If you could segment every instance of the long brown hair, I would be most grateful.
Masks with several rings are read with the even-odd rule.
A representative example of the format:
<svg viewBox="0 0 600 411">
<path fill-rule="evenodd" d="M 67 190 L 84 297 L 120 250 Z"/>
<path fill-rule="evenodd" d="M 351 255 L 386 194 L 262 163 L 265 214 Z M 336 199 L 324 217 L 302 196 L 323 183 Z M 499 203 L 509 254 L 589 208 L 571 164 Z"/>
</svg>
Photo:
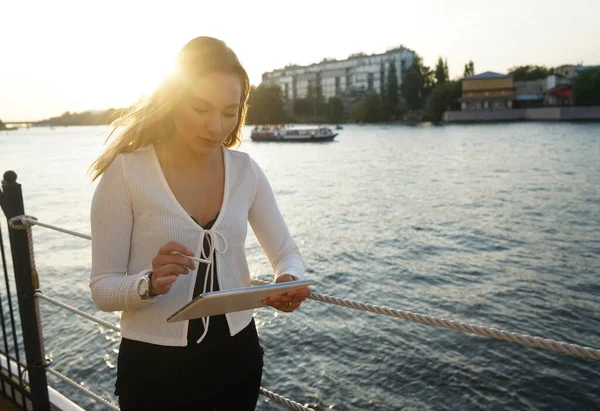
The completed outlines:
<svg viewBox="0 0 600 411">
<path fill-rule="evenodd" d="M 105 151 L 91 166 L 89 171 L 93 181 L 101 175 L 112 162 L 119 153 L 131 152 L 170 137 L 175 131 L 174 113 L 177 107 L 189 89 L 189 85 L 195 81 L 198 77 L 211 72 L 217 72 L 237 75 L 242 85 L 242 94 L 238 114 L 238 120 L 234 129 L 224 142 L 225 147 L 233 147 L 241 142 L 241 130 L 246 118 L 247 108 L 246 102 L 250 91 L 250 83 L 247 73 L 232 50 L 223 41 L 210 37 L 201 36 L 189 41 L 180 51 L 176 60 L 176 68 L 173 73 L 166 77 L 163 81 L 149 97 L 131 108 L 128 113 L 115 120 L 112 124 L 113 128 L 107 139 L 107 142 L 120 126 L 124 129 Z"/>
</svg>

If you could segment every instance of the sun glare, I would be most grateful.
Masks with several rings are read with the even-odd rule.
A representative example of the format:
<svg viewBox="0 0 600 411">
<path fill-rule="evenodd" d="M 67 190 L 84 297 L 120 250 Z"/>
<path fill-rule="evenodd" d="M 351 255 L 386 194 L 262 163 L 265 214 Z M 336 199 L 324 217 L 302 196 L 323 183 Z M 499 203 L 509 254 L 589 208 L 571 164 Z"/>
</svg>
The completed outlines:
<svg viewBox="0 0 600 411">
<path fill-rule="evenodd" d="M 172 75 L 176 71 L 176 66 L 172 60 L 166 58 L 160 63 L 164 64 L 154 66 L 153 69 L 148 71 L 135 80 L 136 89 L 140 90 L 141 95 L 146 95 L 152 93 L 159 84 L 168 76 Z"/>
<path fill-rule="evenodd" d="M 122 64 L 118 70 L 110 69 L 105 70 L 105 74 L 94 88 L 95 98 L 99 103 L 98 109 L 105 109 L 109 107 L 119 108 L 128 106 L 135 103 L 141 98 L 150 95 L 166 76 L 174 72 L 175 68 L 174 59 L 170 56 L 166 55 L 164 56 L 156 55 L 149 59 L 142 59 L 128 58 L 126 63 Z"/>
</svg>

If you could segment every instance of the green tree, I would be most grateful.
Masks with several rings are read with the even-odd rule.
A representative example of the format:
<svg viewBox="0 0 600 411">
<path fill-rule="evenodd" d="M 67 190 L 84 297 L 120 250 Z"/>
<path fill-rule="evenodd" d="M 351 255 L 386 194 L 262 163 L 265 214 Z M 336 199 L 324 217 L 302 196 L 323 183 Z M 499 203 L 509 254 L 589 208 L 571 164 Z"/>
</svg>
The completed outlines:
<svg viewBox="0 0 600 411">
<path fill-rule="evenodd" d="M 105 125 L 109 125 L 115 120 L 128 112 L 132 107 L 127 108 L 118 108 L 120 109 L 111 108 L 107 110 L 99 111 L 87 111 L 80 113 L 67 111 L 57 117 L 54 117 L 36 122 L 33 126 L 68 126 Z"/>
<path fill-rule="evenodd" d="M 460 109 L 460 104 L 459 99 L 461 96 L 461 81 L 449 81 L 444 83 L 438 84 L 432 90 L 429 108 L 429 113 L 433 122 L 441 122 L 443 118 L 443 113 L 448 110 L 456 110 Z"/>
<path fill-rule="evenodd" d="M 331 97 L 328 101 L 328 116 L 329 120 L 333 123 L 341 123 L 344 119 L 344 108 L 343 103 L 341 99 L 337 97 Z"/>
<path fill-rule="evenodd" d="M 293 111 L 296 116 L 313 116 L 315 108 L 314 107 L 314 103 L 310 100 L 306 98 L 301 98 L 303 99 L 298 99 L 294 100 L 293 107 Z"/>
<path fill-rule="evenodd" d="M 421 56 L 416 55 L 410 67 L 406 70 L 404 72 L 401 90 L 404 98 L 410 110 L 418 110 L 423 108 L 425 99 L 429 88 L 433 85 L 433 74 L 429 67 L 423 65 Z"/>
<path fill-rule="evenodd" d="M 383 98 L 385 95 L 385 66 L 382 62 L 380 65 L 380 83 L 379 81 L 380 87 L 380 94 Z"/>
<path fill-rule="evenodd" d="M 327 105 L 325 101 L 324 97 L 322 93 L 322 87 L 318 82 L 316 86 L 311 82 L 309 82 L 307 90 L 306 102 L 301 101 L 298 106 L 300 111 L 296 111 L 294 108 L 295 115 L 310 116 L 323 116 L 327 115 Z"/>
<path fill-rule="evenodd" d="M 355 121 L 369 123 L 378 122 L 384 119 L 385 109 L 385 101 L 379 94 L 370 94 L 365 97 L 355 104 L 352 111 L 352 116 Z"/>
<path fill-rule="evenodd" d="M 389 63 L 387 78 L 386 97 L 391 112 L 394 113 L 398 107 L 399 99 L 399 88 L 397 75 L 396 64 L 392 59 Z"/>
<path fill-rule="evenodd" d="M 440 57 L 439 56 L 434 73 L 435 76 L 436 84 L 442 84 L 449 80 L 449 72 L 447 62 L 447 60 L 445 61 Z"/>
<path fill-rule="evenodd" d="M 514 81 L 528 81 L 541 79 L 545 79 L 549 75 L 553 74 L 554 69 L 544 66 L 528 65 L 523 66 L 519 66 L 513 67 L 508 70 L 508 74 L 512 76 Z"/>
<path fill-rule="evenodd" d="M 327 102 L 326 102 L 322 93 L 322 88 L 321 84 L 317 84 L 315 88 L 315 98 L 314 103 L 315 111 L 315 115 L 320 116 L 327 116 L 328 112 L 328 107 Z"/>
<path fill-rule="evenodd" d="M 248 100 L 247 124 L 277 124 L 285 122 L 285 115 L 283 107 L 282 91 L 278 85 L 269 86 L 262 84 L 257 87 L 252 87 Z"/>
<path fill-rule="evenodd" d="M 573 90 L 575 98 L 575 104 L 579 106 L 583 106 L 600 105 L 600 68 L 589 68 L 579 72 L 579 73 L 575 78 L 573 84 Z"/>
<path fill-rule="evenodd" d="M 308 85 L 307 90 L 307 94 L 306 98 L 309 100 L 313 101 L 315 97 L 315 89 L 311 82 L 309 82 Z"/>
<path fill-rule="evenodd" d="M 403 96 L 410 110 L 416 110 L 422 108 L 423 104 L 422 92 L 423 86 L 423 82 L 420 73 L 412 66 L 404 72 L 402 85 L 401 87 Z"/>
<path fill-rule="evenodd" d="M 474 62 L 471 59 L 466 65 L 465 63 L 463 77 L 464 78 L 476 75 L 475 74 Z"/>
</svg>

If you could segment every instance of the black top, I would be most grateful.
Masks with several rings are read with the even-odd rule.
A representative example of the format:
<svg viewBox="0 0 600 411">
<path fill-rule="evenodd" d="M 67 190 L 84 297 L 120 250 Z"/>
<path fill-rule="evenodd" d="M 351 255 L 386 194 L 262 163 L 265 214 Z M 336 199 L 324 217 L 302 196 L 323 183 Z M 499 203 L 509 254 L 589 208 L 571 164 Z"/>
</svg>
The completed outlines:
<svg viewBox="0 0 600 411">
<path fill-rule="evenodd" d="M 188 345 L 184 347 L 164 346 L 123 338 L 119 350 L 117 379 L 115 394 L 126 391 L 128 396 L 138 397 L 141 401 L 150 396 L 155 406 L 159 405 L 156 401 L 169 401 L 170 394 L 182 398 L 201 399 L 219 392 L 227 384 L 234 383 L 262 365 L 263 350 L 260 346 L 254 320 L 235 336 L 231 338 L 225 314 L 210 317 L 208 333 L 201 342 L 197 343 L 204 330 L 201 319 L 189 320 Z M 207 264 L 198 262 L 198 271 L 193 293 L 194 297 L 202 293 Z M 214 291 L 219 290 L 215 253 L 212 257 L 214 266 Z M 219 215 L 203 227 L 209 231 Z M 204 237 L 204 252 L 209 253 L 208 238 Z M 162 395 L 152 395 L 154 389 Z"/>
<path fill-rule="evenodd" d="M 196 344 L 204 331 L 204 327 L 201 318 L 195 319 L 189 321 L 188 334 L 188 345 L 192 344 Z M 204 281 L 207 274 L 207 264 L 198 262 L 197 275 L 192 298 L 195 298 L 203 292 Z M 209 327 L 209 331 L 214 331 L 220 334 L 228 333 L 228 327 L 225 315 L 210 316 Z M 218 291 L 220 290 L 218 281 L 216 255 L 213 251 L 212 259 L 214 266 L 214 286 L 212 291 Z M 218 218 L 219 212 L 215 217 L 205 225 L 201 225 L 192 217 L 194 221 L 206 230 L 210 230 Z M 210 252 L 209 245 L 206 237 L 203 244 L 205 256 Z M 210 284 L 211 280 L 209 277 L 207 284 Z"/>
</svg>

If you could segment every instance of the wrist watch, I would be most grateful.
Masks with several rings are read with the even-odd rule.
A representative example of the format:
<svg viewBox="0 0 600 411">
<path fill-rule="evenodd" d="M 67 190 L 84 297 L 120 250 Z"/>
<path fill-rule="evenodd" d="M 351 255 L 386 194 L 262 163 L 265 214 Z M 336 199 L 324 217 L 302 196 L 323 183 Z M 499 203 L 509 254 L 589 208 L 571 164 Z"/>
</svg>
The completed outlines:
<svg viewBox="0 0 600 411">
<path fill-rule="evenodd" d="M 148 271 L 147 273 L 142 276 L 138 283 L 137 288 L 138 293 L 142 300 L 145 300 L 151 298 L 151 294 L 150 291 L 152 271 Z"/>
</svg>

